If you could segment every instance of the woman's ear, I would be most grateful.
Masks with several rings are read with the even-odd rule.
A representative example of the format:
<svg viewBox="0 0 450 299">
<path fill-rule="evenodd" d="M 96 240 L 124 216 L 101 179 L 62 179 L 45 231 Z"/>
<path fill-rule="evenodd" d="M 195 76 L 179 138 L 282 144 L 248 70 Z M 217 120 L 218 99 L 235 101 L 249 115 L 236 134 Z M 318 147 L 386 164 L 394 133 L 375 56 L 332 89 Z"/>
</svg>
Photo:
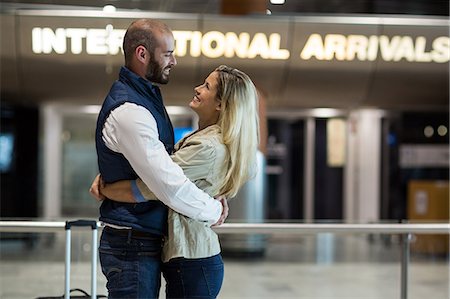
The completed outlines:
<svg viewBox="0 0 450 299">
<path fill-rule="evenodd" d="M 220 100 L 217 100 L 216 109 L 217 111 L 221 111 L 222 109 L 222 105 L 220 104 L 222 104 Z"/>
</svg>

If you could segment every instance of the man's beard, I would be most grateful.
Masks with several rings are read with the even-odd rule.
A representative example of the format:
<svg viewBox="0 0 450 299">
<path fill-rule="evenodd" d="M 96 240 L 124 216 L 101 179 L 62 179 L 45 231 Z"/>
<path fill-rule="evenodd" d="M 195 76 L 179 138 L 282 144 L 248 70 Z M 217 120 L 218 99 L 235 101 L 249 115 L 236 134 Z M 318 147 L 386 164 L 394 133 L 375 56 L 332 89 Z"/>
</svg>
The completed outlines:
<svg viewBox="0 0 450 299">
<path fill-rule="evenodd" d="M 163 71 L 163 69 L 158 62 L 156 62 L 152 59 L 153 62 L 149 65 L 147 70 L 146 77 L 148 80 L 155 83 L 166 84 L 169 82 L 169 76 L 164 76 Z"/>
</svg>

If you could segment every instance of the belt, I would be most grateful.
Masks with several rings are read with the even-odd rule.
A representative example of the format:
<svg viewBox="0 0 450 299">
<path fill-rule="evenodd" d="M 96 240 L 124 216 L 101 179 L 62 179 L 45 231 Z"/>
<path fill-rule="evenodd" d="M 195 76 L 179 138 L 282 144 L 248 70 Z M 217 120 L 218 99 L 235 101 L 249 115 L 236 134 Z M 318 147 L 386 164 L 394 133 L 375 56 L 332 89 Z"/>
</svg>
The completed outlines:
<svg viewBox="0 0 450 299">
<path fill-rule="evenodd" d="M 109 226 L 105 226 L 103 230 L 109 233 L 126 237 L 131 238 L 149 239 L 152 240 L 162 240 L 162 236 L 150 233 L 133 229 L 119 229 L 113 228 Z"/>
</svg>

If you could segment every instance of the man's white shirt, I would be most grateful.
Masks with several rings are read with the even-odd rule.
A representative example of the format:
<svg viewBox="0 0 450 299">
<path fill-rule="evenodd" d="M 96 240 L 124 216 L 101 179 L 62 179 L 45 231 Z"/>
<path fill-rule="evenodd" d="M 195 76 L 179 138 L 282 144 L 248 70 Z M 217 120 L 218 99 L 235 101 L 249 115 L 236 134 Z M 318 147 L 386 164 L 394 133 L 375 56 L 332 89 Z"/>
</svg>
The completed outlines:
<svg viewBox="0 0 450 299">
<path fill-rule="evenodd" d="M 113 151 L 122 154 L 127 159 L 134 170 L 141 179 L 158 198 L 163 203 L 177 212 L 197 220 L 206 221 L 211 224 L 216 223 L 222 213 L 222 207 L 221 203 L 196 187 L 184 174 L 181 168 L 171 159 L 159 137 L 156 121 L 150 111 L 141 106 L 132 103 L 126 102 L 112 111 L 106 120 L 102 132 L 102 138 L 108 148 Z"/>
</svg>

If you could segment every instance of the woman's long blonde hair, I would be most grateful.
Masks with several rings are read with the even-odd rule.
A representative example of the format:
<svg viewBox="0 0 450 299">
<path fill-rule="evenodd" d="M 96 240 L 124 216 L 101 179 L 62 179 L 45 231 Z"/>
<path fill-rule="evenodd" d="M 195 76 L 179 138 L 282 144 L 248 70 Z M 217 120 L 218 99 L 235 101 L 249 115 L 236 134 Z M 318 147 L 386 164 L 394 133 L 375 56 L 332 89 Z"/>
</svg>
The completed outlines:
<svg viewBox="0 0 450 299">
<path fill-rule="evenodd" d="M 230 198 L 235 196 L 240 188 L 254 173 L 256 162 L 256 154 L 259 142 L 258 94 L 255 87 L 249 76 L 239 70 L 223 65 L 215 69 L 218 74 L 217 96 L 221 104 L 221 112 L 217 123 L 221 129 L 224 143 L 227 147 L 230 155 L 230 159 L 225 179 L 220 188 L 220 193 Z"/>
</svg>

